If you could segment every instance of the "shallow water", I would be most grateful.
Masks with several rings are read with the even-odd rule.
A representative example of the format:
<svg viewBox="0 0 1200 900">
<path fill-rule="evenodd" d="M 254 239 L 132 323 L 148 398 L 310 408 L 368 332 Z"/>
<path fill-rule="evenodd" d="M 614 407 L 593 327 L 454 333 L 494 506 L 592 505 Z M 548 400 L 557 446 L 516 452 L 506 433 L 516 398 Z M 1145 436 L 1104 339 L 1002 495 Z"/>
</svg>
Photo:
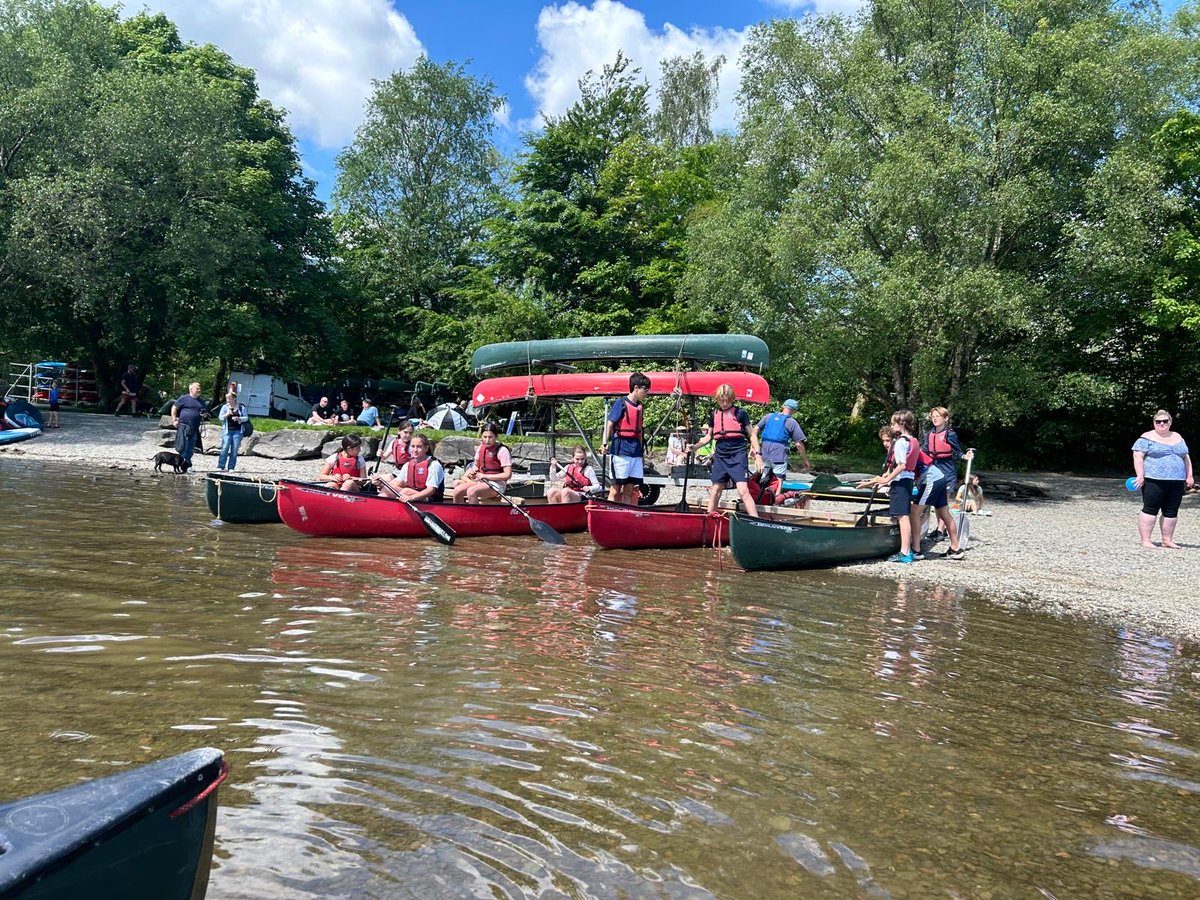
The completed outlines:
<svg viewBox="0 0 1200 900">
<path fill-rule="evenodd" d="M 957 590 L 919 588 L 825 572 L 746 574 L 709 551 L 634 554 L 597 550 L 583 534 L 557 550 L 530 538 L 461 541 L 453 549 L 429 542 L 307 539 L 280 526 L 214 526 L 195 482 L 2 461 L 0 465 L 0 687 L 3 691 L 1 799 L 10 799 L 203 745 L 225 749 L 234 770 L 223 793 L 209 897 L 476 896 L 1047 896 L 1200 894 L 1200 667 L 1195 649 L 1153 634 L 997 609 Z"/>
</svg>

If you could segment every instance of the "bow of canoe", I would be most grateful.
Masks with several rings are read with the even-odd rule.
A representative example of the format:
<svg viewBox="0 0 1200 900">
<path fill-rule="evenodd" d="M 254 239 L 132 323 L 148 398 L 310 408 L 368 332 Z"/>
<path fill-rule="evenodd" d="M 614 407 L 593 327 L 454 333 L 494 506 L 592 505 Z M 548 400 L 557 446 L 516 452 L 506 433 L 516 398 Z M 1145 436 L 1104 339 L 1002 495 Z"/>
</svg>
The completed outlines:
<svg viewBox="0 0 1200 900">
<path fill-rule="evenodd" d="M 681 512 L 673 505 L 644 507 L 594 499 L 587 506 L 587 527 L 594 541 L 602 547 L 610 549 L 667 549 L 701 547 L 715 544 L 721 547 L 728 542 L 728 518 L 725 514 L 708 515 L 704 507 L 691 507 Z"/>
</svg>

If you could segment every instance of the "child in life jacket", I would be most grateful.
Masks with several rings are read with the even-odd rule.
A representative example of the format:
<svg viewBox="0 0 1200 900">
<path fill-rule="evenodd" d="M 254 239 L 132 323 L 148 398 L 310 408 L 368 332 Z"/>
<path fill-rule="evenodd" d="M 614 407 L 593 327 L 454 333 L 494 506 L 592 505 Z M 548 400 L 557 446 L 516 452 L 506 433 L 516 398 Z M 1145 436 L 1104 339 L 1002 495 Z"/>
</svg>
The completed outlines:
<svg viewBox="0 0 1200 900">
<path fill-rule="evenodd" d="M 901 544 L 899 552 L 887 560 L 910 565 L 914 561 L 913 546 L 913 523 L 910 515 L 912 507 L 912 493 L 917 445 L 903 434 L 903 430 L 897 423 L 897 417 L 893 416 L 891 424 L 881 427 L 879 437 L 887 455 L 882 475 L 858 483 L 859 488 L 887 486 L 889 493 L 889 514 L 896 519 L 900 534 Z"/>
<path fill-rule="evenodd" d="M 326 459 L 317 480 L 329 487 L 334 487 L 346 491 L 360 491 L 365 468 L 361 457 L 361 438 L 355 435 L 348 435 L 342 439 L 339 451 Z"/>
<path fill-rule="evenodd" d="M 441 462 L 432 456 L 433 446 L 429 438 L 421 433 L 413 436 L 408 448 L 408 458 L 398 470 L 383 479 L 385 495 L 397 496 L 411 502 L 440 503 L 444 498 L 445 471 Z"/>
<path fill-rule="evenodd" d="M 899 410 L 892 418 L 893 428 L 899 428 L 902 434 L 910 443 L 910 452 L 916 455 L 912 461 L 917 497 L 913 500 L 910 514 L 911 530 L 914 542 L 920 539 L 922 519 L 925 510 L 931 508 L 950 540 L 950 549 L 943 554 L 943 558 L 956 561 L 963 559 L 964 554 L 959 545 L 959 538 L 953 518 L 949 512 L 946 487 L 947 479 L 942 470 L 934 464 L 934 460 L 917 442 L 915 437 L 916 421 L 911 410 Z M 922 554 L 913 552 L 914 559 L 924 558 Z"/>
<path fill-rule="evenodd" d="M 549 482 L 562 482 L 548 488 L 546 492 L 546 498 L 549 503 L 562 503 L 577 502 L 589 495 L 596 495 L 602 490 L 593 467 L 587 463 L 587 449 L 582 445 L 576 445 L 572 451 L 572 461 L 565 467 L 561 467 L 555 457 L 550 460 Z"/>
<path fill-rule="evenodd" d="M 496 424 L 489 422 L 484 424 L 481 433 L 481 442 L 475 453 L 474 458 L 464 474 L 455 485 L 452 494 L 452 502 L 480 503 L 489 499 L 494 499 L 506 491 L 506 486 L 512 475 L 512 459 L 509 449 L 499 442 L 499 430 Z"/>
<path fill-rule="evenodd" d="M 384 454 L 384 458 L 392 463 L 397 473 L 412 456 L 410 447 L 414 432 L 413 424 L 406 423 L 399 428 L 395 438 Z"/>
<path fill-rule="evenodd" d="M 687 446 L 686 451 L 691 452 L 715 441 L 710 479 L 711 483 L 708 512 L 715 513 L 722 493 L 731 486 L 735 488 L 749 516 L 758 517 L 757 507 L 748 487 L 749 475 L 747 445 L 749 441 L 752 456 L 758 457 L 760 449 L 756 432 L 751 428 L 748 415 L 744 410 L 734 406 L 735 393 L 731 385 L 723 384 L 713 394 L 718 407 L 710 413 L 703 438 L 698 442 Z"/>
</svg>

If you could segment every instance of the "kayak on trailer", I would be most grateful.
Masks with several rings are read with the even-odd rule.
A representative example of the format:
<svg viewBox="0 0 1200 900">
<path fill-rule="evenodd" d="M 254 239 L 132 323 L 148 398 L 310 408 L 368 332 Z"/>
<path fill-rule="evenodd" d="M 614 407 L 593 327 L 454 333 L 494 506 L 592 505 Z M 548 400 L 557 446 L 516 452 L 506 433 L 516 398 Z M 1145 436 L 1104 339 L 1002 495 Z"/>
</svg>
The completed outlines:
<svg viewBox="0 0 1200 900">
<path fill-rule="evenodd" d="M 0 446 L 16 443 L 41 436 L 43 433 L 41 429 L 34 427 L 28 427 L 24 428 L 12 428 L 5 430 L 0 430 Z"/>
<path fill-rule="evenodd" d="M 868 514 L 865 524 L 857 524 L 864 519 L 859 514 L 793 510 L 770 507 L 762 510 L 762 518 L 756 518 L 737 513 L 730 517 L 729 542 L 735 560 L 743 568 L 749 570 L 813 568 L 849 561 L 883 557 L 898 552 L 900 545 L 899 527 L 886 511 Z"/>
<path fill-rule="evenodd" d="M 509 376 L 485 379 L 477 385 L 472 395 L 472 404 L 478 408 L 511 401 L 572 397 L 613 397 L 628 394 L 630 372 L 585 373 Z M 734 390 L 736 400 L 765 404 L 770 401 L 770 389 L 765 379 L 756 373 L 735 372 L 684 371 L 680 372 L 646 372 L 651 382 L 650 395 L 666 396 L 677 392 L 690 397 L 711 397 L 721 384 L 729 384 Z"/>
<path fill-rule="evenodd" d="M 209 473 L 206 477 L 205 497 L 209 509 L 214 517 L 231 524 L 281 523 L 276 502 L 277 489 L 275 480 L 266 480 L 223 473 Z"/>
<path fill-rule="evenodd" d="M 723 513 L 709 515 L 704 506 L 689 505 L 684 512 L 679 511 L 675 504 L 644 507 L 618 503 L 594 498 L 587 506 L 587 528 L 595 543 L 607 549 L 668 549 L 713 546 L 723 546 L 728 543 L 728 517 Z"/>
<path fill-rule="evenodd" d="M 711 362 L 752 367 L 760 372 L 769 366 L 769 351 L 764 341 L 754 336 L 742 334 L 694 334 L 690 335 L 642 335 L 581 337 L 545 340 L 504 342 L 486 345 L 476 350 L 472 358 L 472 373 L 477 377 L 487 372 L 508 368 L 592 361 L 614 361 L 630 359 L 674 359 L 691 362 Z"/>
<path fill-rule="evenodd" d="M 406 503 L 391 497 L 346 491 L 282 479 L 278 484 L 277 508 L 282 522 L 292 529 L 309 535 L 340 537 L 384 537 L 407 538 L 427 537 L 428 533 L 421 520 Z M 442 521 L 460 537 L 533 535 L 529 520 L 511 505 L 500 502 L 478 504 L 440 503 L 416 503 L 412 505 Z M 521 507 L 533 518 L 560 532 L 583 532 L 586 527 L 586 501 L 558 504 L 525 500 Z"/>
<path fill-rule="evenodd" d="M 205 895 L 211 862 L 217 809 L 217 788 L 229 773 L 220 750 L 206 748 L 0 807 L 0 897 L 109 898 L 164 898 L 168 900 L 194 900 Z"/>
</svg>

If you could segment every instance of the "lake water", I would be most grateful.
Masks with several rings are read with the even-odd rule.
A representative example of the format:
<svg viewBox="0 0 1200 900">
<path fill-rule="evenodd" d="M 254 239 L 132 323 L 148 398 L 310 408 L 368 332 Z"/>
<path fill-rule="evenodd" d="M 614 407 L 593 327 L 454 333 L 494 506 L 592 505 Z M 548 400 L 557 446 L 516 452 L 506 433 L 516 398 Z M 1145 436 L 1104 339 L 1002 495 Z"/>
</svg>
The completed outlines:
<svg viewBox="0 0 1200 900">
<path fill-rule="evenodd" d="M 196 482 L 1 460 L 0 465 L 0 686 L 4 707 L 0 800 L 12 799 L 207 744 L 225 750 L 233 770 L 222 795 L 209 897 L 625 897 L 1200 896 L 1200 662 L 1195 648 L 1143 631 L 1002 610 L 967 594 L 824 572 L 747 574 L 708 550 L 633 554 L 599 550 L 582 534 L 556 549 L 529 538 L 461 540 L 453 549 L 428 541 L 307 539 L 280 526 L 213 525 Z"/>
</svg>

